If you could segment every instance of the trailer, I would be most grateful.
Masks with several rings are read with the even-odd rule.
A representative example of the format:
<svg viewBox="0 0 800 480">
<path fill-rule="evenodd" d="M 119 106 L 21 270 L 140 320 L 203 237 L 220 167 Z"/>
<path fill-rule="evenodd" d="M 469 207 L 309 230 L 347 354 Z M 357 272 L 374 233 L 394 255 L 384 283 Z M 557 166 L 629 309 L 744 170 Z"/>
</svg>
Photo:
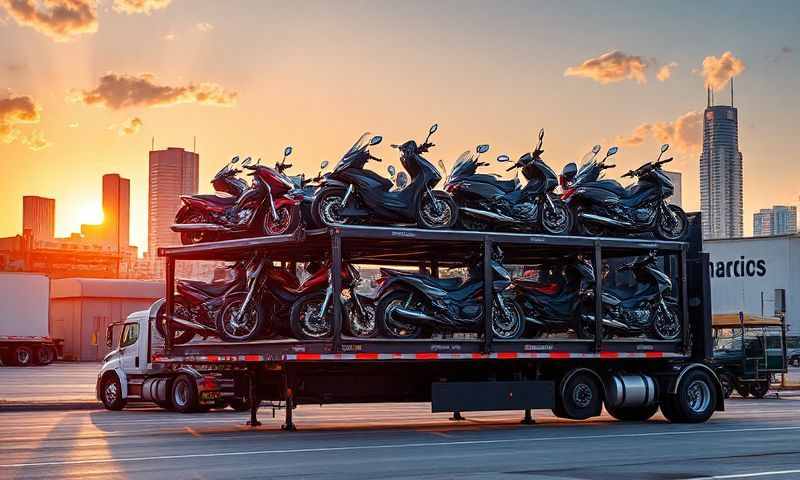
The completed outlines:
<svg viewBox="0 0 800 480">
<path fill-rule="evenodd" d="M 456 419 L 468 411 L 517 410 L 524 413 L 523 422 L 532 422 L 532 409 L 551 409 L 559 418 L 584 419 L 601 414 L 603 408 L 620 420 L 647 420 L 660 409 L 667 419 L 674 422 L 702 422 L 724 407 L 723 389 L 710 363 L 713 357 L 707 255 L 702 252 L 699 215 L 692 216 L 690 242 L 458 231 L 439 231 L 397 227 L 339 226 L 320 230 L 298 231 L 294 235 L 233 240 L 160 249 L 158 254 L 166 258 L 166 316 L 174 320 L 167 330 L 180 325 L 173 317 L 174 274 L 176 261 L 214 260 L 233 261 L 260 250 L 277 262 L 331 261 L 333 299 L 340 299 L 342 286 L 339 274 L 344 264 L 387 265 L 423 268 L 435 277 L 442 268 L 461 266 L 469 254 L 483 257 L 485 334 L 467 338 L 461 336 L 421 339 L 348 338 L 342 328 L 345 313 L 340 301 L 333 301 L 334 331 L 332 338 L 312 341 L 288 338 L 237 343 L 204 341 L 172 346 L 170 333 L 163 345 L 151 327 L 161 303 L 128 318 L 121 333 L 120 352 L 112 352 L 97 377 L 98 398 L 110 409 L 122 409 L 128 399 L 150 401 L 182 412 L 230 405 L 238 409 L 250 409 L 250 425 L 258 425 L 257 410 L 262 400 L 285 409 L 284 429 L 293 430 L 292 409 L 301 404 L 381 402 L 431 402 L 432 412 L 453 412 Z M 601 323 L 596 321 L 594 336 L 588 339 L 551 337 L 499 340 L 491 337 L 492 295 L 491 256 L 494 246 L 502 246 L 506 264 L 523 265 L 571 252 L 589 257 L 595 269 L 594 300 L 595 318 L 602 318 L 603 262 L 654 252 L 672 277 L 683 333 L 675 341 L 646 338 L 605 338 Z"/>
<path fill-rule="evenodd" d="M 63 356 L 63 340 L 50 337 L 49 331 L 49 309 L 50 285 L 48 276 L 37 274 L 1 272 L 0 277 L 0 290 L 4 293 L 6 300 L 0 320 L 0 360 L 1 364 L 20 366 L 47 365 Z"/>
</svg>

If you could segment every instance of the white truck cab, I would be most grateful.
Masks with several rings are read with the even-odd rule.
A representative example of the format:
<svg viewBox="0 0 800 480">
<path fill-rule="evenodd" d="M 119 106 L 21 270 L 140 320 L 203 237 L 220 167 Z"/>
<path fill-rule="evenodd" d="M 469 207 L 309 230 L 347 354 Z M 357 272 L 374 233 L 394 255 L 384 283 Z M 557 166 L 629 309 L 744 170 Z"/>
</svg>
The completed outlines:
<svg viewBox="0 0 800 480">
<path fill-rule="evenodd" d="M 214 373 L 202 373 L 189 366 L 182 366 L 175 369 L 152 363 L 152 352 L 162 348 L 164 342 L 160 336 L 151 332 L 152 322 L 164 299 L 154 303 L 149 310 L 133 312 L 125 321 L 109 325 L 106 334 L 106 343 L 111 348 L 114 344 L 114 332 L 118 332 L 117 348 L 107 354 L 97 376 L 96 391 L 97 397 L 108 410 L 122 410 L 129 400 L 155 403 L 163 408 L 184 412 L 188 412 L 230 405 L 236 410 L 248 410 L 248 402 L 234 394 L 234 380 Z"/>
</svg>

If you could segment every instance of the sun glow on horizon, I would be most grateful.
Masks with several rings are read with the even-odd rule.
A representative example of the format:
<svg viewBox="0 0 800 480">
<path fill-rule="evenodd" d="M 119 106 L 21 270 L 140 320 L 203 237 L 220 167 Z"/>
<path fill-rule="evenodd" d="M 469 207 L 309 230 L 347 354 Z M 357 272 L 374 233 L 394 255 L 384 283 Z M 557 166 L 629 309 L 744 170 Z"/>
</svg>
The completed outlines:
<svg viewBox="0 0 800 480">
<path fill-rule="evenodd" d="M 104 220 L 104 214 L 101 205 L 93 203 L 85 203 L 78 208 L 77 219 L 81 224 L 94 225 L 102 224 Z"/>
</svg>

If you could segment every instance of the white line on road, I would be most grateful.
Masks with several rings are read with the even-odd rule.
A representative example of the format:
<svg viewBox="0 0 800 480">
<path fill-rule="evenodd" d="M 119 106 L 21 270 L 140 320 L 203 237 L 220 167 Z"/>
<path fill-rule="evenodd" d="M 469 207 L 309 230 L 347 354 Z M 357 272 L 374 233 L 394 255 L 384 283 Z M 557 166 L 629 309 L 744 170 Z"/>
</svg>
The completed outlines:
<svg viewBox="0 0 800 480">
<path fill-rule="evenodd" d="M 192 454 L 184 454 L 118 458 L 104 458 L 80 460 L 72 460 L 10 464 L 0 464 L 0 468 L 9 468 L 115 463 L 180 459 L 226 457 L 302 453 L 336 452 L 343 451 L 390 449 L 494 444 L 515 443 L 523 443 L 566 440 L 587 440 L 617 438 L 627 438 L 727 433 L 758 432 L 800 430 L 800 425 L 789 427 L 762 427 L 727 429 L 703 429 L 660 432 L 651 432 L 620 434 L 566 436 L 556 437 L 519 438 L 505 439 L 438 442 L 427 442 L 392 444 L 364 445 L 273 450 L 263 450 L 228 452 L 212 452 Z"/>
<path fill-rule="evenodd" d="M 731 474 L 710 476 L 689 478 L 683 480 L 723 480 L 728 479 L 751 478 L 766 476 L 797 474 L 800 473 L 800 469 L 793 470 L 769 471 L 735 474 Z"/>
</svg>

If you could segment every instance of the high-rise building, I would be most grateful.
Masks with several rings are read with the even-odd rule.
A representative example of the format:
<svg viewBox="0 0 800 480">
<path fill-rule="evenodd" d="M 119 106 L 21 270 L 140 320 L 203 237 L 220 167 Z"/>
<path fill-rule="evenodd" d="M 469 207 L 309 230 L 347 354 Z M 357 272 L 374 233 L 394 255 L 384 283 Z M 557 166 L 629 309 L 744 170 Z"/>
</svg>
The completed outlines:
<svg viewBox="0 0 800 480">
<path fill-rule="evenodd" d="M 773 213 L 771 209 L 761 209 L 761 210 L 753 214 L 753 236 L 768 236 L 772 234 L 772 215 Z"/>
<path fill-rule="evenodd" d="M 170 147 L 165 150 L 154 150 L 149 153 L 148 227 L 148 250 L 151 255 L 155 255 L 158 247 L 177 244 L 180 236 L 169 228 L 174 222 L 175 215 L 180 205 L 180 195 L 197 193 L 199 178 L 199 155 L 194 152 L 188 152 L 181 148 Z"/>
<path fill-rule="evenodd" d="M 125 251 L 129 245 L 130 223 L 130 180 L 121 177 L 117 174 L 107 174 L 103 176 L 102 202 L 104 218 L 103 224 L 106 242 L 115 247 L 116 251 Z"/>
<path fill-rule="evenodd" d="M 779 206 L 774 206 L 770 209 L 763 209 L 753 214 L 753 236 L 759 236 L 781 235 L 797 233 L 797 210 L 795 206 Z"/>
<path fill-rule="evenodd" d="M 708 239 L 741 237 L 743 233 L 743 184 L 742 155 L 738 148 L 738 111 L 734 106 L 712 105 L 711 98 L 713 92 L 709 91 L 709 103 L 704 113 L 703 148 L 700 160 L 700 178 L 703 236 Z"/>
<path fill-rule="evenodd" d="M 23 196 L 23 231 L 30 230 L 34 241 L 48 241 L 53 239 L 55 234 L 55 201 L 54 199 L 37 196 Z"/>
<path fill-rule="evenodd" d="M 670 180 L 674 186 L 674 192 L 672 196 L 667 199 L 668 203 L 675 205 L 682 208 L 682 174 L 679 172 L 668 171 L 664 170 L 663 172 Z"/>
</svg>

